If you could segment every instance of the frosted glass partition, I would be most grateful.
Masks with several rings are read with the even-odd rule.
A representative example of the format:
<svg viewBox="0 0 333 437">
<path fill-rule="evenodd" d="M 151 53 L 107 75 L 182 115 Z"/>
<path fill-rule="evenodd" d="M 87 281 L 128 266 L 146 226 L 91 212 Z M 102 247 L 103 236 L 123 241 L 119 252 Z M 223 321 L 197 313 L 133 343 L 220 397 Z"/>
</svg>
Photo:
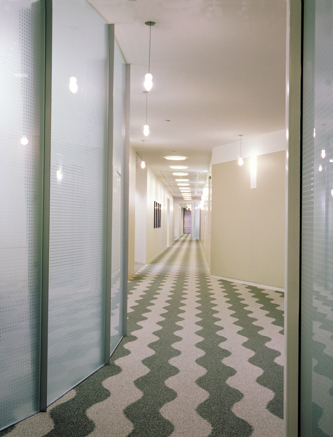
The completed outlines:
<svg viewBox="0 0 333 437">
<path fill-rule="evenodd" d="M 44 63 L 43 51 L 44 37 L 44 2 L 26 0 L 11 2 L 0 0 L 0 82 L 1 86 L 0 103 L 0 262 L 0 429 L 13 423 L 37 411 L 39 407 L 40 308 L 42 254 L 41 250 L 42 222 L 42 193 L 43 155 L 41 139 Z"/>
<path fill-rule="evenodd" d="M 104 361 L 104 310 L 106 279 L 106 232 L 107 128 L 108 27 L 103 19 L 85 0 L 53 0 L 52 84 L 51 176 L 49 317 L 48 382 L 48 403 L 53 401 L 102 365 Z"/>
<path fill-rule="evenodd" d="M 111 340 L 110 347 L 112 352 L 123 335 L 122 328 L 123 302 L 123 295 L 121 287 L 123 248 L 123 210 L 122 206 L 123 192 L 123 167 L 125 144 L 125 138 L 124 136 L 125 128 L 125 61 L 116 40 L 115 42 L 114 53 L 114 99 L 113 103 L 114 107 L 113 146 L 113 180 L 112 213 L 112 264 L 111 273 L 112 277 L 111 296 Z"/>
<path fill-rule="evenodd" d="M 332 2 L 320 0 L 304 0 L 304 61 L 303 110 L 302 203 L 302 256 L 301 301 L 301 433 L 302 437 L 313 436 L 333 436 L 333 282 L 333 104 L 333 63 L 332 59 L 333 43 L 333 13 Z"/>
</svg>

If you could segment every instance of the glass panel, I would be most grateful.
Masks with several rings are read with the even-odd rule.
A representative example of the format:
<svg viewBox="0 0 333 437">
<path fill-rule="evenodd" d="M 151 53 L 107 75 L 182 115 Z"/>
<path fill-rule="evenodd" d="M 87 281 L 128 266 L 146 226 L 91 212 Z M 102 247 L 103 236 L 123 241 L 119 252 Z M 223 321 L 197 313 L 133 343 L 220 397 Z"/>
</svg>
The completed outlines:
<svg viewBox="0 0 333 437">
<path fill-rule="evenodd" d="M 78 0 L 53 0 L 52 91 L 51 177 L 50 246 L 49 336 L 48 389 L 48 403 L 52 402 L 102 365 L 104 360 L 104 310 L 106 267 L 106 193 L 107 133 L 107 85 L 108 63 L 108 25 L 87 2 Z"/>
<path fill-rule="evenodd" d="M 112 217 L 112 264 L 111 311 L 111 352 L 114 350 L 122 336 L 122 328 L 123 298 L 121 292 L 121 283 L 122 267 L 121 263 L 122 255 L 122 225 L 123 221 L 122 212 L 122 173 L 124 154 L 124 125 L 125 103 L 125 61 L 117 43 L 115 41 L 114 76 L 114 126 L 113 149 L 113 194 Z"/>
<path fill-rule="evenodd" d="M 41 139 L 44 66 L 43 48 L 44 44 L 44 17 L 43 2 L 26 0 L 11 2 L 0 0 L 0 79 L 1 87 L 0 110 L 0 200 L 1 207 L 0 220 L 0 429 L 5 427 L 37 411 L 39 407 L 39 362 L 41 273 L 42 255 L 41 249 L 42 223 L 42 148 Z"/>
<path fill-rule="evenodd" d="M 333 313 L 332 309 L 333 303 L 333 60 L 332 56 L 333 46 L 333 5 L 331 1 L 321 0 L 305 0 L 304 43 L 303 133 L 302 230 L 302 273 L 301 302 L 301 436 L 333 436 Z"/>
</svg>

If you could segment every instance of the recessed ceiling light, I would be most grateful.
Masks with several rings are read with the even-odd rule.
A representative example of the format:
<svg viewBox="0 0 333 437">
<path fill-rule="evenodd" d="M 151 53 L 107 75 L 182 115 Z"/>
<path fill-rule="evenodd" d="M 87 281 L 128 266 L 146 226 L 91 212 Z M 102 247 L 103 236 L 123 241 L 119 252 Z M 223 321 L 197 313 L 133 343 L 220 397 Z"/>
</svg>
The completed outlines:
<svg viewBox="0 0 333 437">
<path fill-rule="evenodd" d="M 187 183 L 177 183 L 178 186 L 188 186 L 191 184 Z"/>
<path fill-rule="evenodd" d="M 184 156 L 179 156 L 173 155 L 171 156 L 165 156 L 164 158 L 168 160 L 172 160 L 179 161 L 185 160 L 188 158 Z"/>
<path fill-rule="evenodd" d="M 189 167 L 187 166 L 170 166 L 171 170 L 172 169 L 178 170 L 179 168 L 179 170 L 186 169 Z"/>
<path fill-rule="evenodd" d="M 173 172 L 173 175 L 176 176 L 188 176 L 188 173 L 184 172 Z"/>
<path fill-rule="evenodd" d="M 188 179 L 175 179 L 176 182 L 187 182 L 190 180 Z"/>
</svg>

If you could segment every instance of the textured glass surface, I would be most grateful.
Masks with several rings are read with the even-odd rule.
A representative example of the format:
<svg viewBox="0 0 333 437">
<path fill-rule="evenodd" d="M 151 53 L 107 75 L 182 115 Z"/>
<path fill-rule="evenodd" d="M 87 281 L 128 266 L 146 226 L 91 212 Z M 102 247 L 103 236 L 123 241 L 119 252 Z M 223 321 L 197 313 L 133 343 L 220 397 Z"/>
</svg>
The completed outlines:
<svg viewBox="0 0 333 437">
<path fill-rule="evenodd" d="M 105 22 L 87 2 L 78 0 L 53 0 L 52 88 L 51 178 L 50 245 L 49 337 L 48 364 L 48 402 L 50 403 L 90 374 L 103 364 L 104 342 L 104 310 L 106 267 L 106 178 L 107 148 L 107 86 L 108 28 Z"/>
<path fill-rule="evenodd" d="M 122 206 L 121 202 L 122 196 L 122 168 L 124 149 L 124 124 L 125 102 L 125 62 L 121 52 L 117 43 L 115 41 L 114 74 L 114 125 L 113 148 L 113 187 L 112 222 L 112 268 L 111 272 L 112 276 L 111 299 L 111 353 L 123 335 L 122 330 L 123 296 L 120 289 L 122 269 L 121 266 L 122 242 Z"/>
<path fill-rule="evenodd" d="M 303 135 L 302 230 L 302 276 L 301 299 L 301 436 L 333 436 L 333 263 L 333 56 L 333 5 L 331 1 L 319 0 L 305 0 L 304 42 Z"/>
<path fill-rule="evenodd" d="M 41 140 L 43 83 L 44 71 L 43 46 L 44 40 L 43 32 L 44 22 L 43 2 L 26 0 L 11 2 L 0 0 L 0 82 L 1 86 L 0 99 L 0 429 L 33 413 L 39 408 L 39 353 L 40 331 L 41 260 L 42 202 L 42 147 Z"/>
</svg>

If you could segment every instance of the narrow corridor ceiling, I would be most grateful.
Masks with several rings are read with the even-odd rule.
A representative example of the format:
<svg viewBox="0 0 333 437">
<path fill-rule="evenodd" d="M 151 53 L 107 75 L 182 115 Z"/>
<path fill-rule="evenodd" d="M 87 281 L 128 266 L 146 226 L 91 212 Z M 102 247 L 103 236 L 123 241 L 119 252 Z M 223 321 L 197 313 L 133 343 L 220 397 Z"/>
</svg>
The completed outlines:
<svg viewBox="0 0 333 437">
<path fill-rule="evenodd" d="M 141 157 L 145 138 L 145 160 L 176 198 L 181 196 L 169 166 L 173 164 L 163 158 L 167 155 L 187 155 L 187 161 L 175 163 L 187 166 L 193 195 L 201 196 L 209 165 L 212 147 L 237 141 L 240 134 L 251 137 L 283 129 L 285 121 L 285 89 L 286 5 L 284 0 L 88 0 L 107 22 L 115 24 L 116 37 L 126 60 L 131 66 L 131 143 Z M 141 131 L 145 122 L 145 98 L 143 83 L 148 64 L 149 27 L 143 23 L 150 20 L 158 23 L 152 29 L 151 58 L 151 70 L 154 80 L 154 86 L 148 97 L 148 121 L 151 133 L 146 139 Z"/>
</svg>

